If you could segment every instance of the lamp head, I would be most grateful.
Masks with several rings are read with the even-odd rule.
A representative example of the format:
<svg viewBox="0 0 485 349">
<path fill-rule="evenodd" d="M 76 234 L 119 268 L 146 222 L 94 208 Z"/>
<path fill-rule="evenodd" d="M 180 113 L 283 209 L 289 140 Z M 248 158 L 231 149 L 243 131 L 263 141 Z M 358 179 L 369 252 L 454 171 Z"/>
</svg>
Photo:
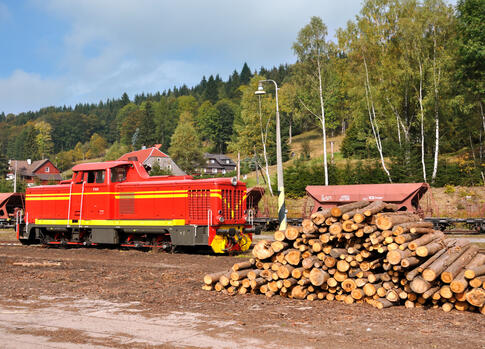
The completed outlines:
<svg viewBox="0 0 485 349">
<path fill-rule="evenodd" d="M 259 90 L 255 91 L 255 95 L 264 95 L 266 92 L 265 93 L 264 89 L 262 85 L 262 82 L 259 82 L 258 85 L 258 89 Z"/>
</svg>

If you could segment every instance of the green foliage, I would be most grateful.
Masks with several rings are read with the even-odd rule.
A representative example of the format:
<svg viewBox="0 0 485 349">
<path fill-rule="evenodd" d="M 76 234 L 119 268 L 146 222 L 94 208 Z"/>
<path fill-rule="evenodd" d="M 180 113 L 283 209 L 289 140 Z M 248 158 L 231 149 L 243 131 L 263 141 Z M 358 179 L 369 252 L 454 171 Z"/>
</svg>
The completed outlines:
<svg viewBox="0 0 485 349">
<path fill-rule="evenodd" d="M 173 135 L 169 151 L 170 155 L 181 169 L 188 173 L 192 173 L 203 161 L 203 154 L 201 141 L 197 132 L 193 125 L 192 117 L 188 112 L 184 112 L 180 117 L 180 121 Z"/>
<path fill-rule="evenodd" d="M 55 159 L 56 167 L 61 171 L 65 171 L 71 168 L 72 168 L 74 160 L 74 153 L 73 149 L 68 151 L 59 152 L 55 157 Z"/>
<path fill-rule="evenodd" d="M 452 185 L 448 185 L 450 184 L 446 185 L 445 184 L 445 188 L 444 192 L 447 194 L 451 194 L 455 193 L 455 187 Z"/>
<path fill-rule="evenodd" d="M 155 162 L 149 172 L 149 175 L 152 176 L 171 175 L 172 175 L 172 172 L 168 169 L 162 169 L 158 163 L 159 162 Z"/>
<path fill-rule="evenodd" d="M 121 156 L 129 152 L 130 151 L 129 147 L 120 143 L 116 141 L 109 147 L 104 158 L 105 161 L 110 161 L 119 159 Z"/>
</svg>

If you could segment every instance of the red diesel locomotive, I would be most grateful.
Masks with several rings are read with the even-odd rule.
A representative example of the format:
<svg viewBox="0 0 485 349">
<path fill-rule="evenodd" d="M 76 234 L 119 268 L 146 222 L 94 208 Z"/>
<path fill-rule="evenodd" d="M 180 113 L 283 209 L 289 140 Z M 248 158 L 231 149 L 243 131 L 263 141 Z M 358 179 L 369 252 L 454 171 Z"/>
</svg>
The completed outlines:
<svg viewBox="0 0 485 349">
<path fill-rule="evenodd" d="M 24 223 L 17 225 L 18 238 L 24 244 L 39 242 L 44 244 L 83 245 L 106 244 L 137 247 L 158 247 L 164 249 L 169 249 L 175 246 L 211 246 L 216 253 L 222 253 L 228 251 L 244 251 L 250 248 L 253 228 L 246 222 L 246 184 L 233 178 L 200 179 L 195 181 L 191 176 L 149 176 L 143 165 L 136 161 L 111 161 L 98 163 L 88 163 L 74 166 L 72 180 L 63 181 L 58 185 L 32 187 L 26 190 Z"/>
</svg>

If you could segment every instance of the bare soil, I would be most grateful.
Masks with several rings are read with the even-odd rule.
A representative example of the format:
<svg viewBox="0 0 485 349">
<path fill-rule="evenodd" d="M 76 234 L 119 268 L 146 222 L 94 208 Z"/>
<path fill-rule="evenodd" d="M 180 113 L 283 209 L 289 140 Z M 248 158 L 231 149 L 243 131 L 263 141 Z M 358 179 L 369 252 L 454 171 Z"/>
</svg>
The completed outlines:
<svg viewBox="0 0 485 349">
<path fill-rule="evenodd" d="M 69 249 L 5 245 L 0 245 L 0 348 L 17 348 L 39 346 L 49 348 L 89 348 L 93 347 L 126 348 L 207 347 L 258 347 L 359 348 L 366 346 L 381 348 L 485 348 L 485 316 L 475 313 L 453 311 L 446 313 L 438 309 L 408 309 L 401 307 L 379 310 L 363 304 L 346 305 L 336 302 L 291 300 L 278 297 L 269 298 L 253 295 L 228 296 L 215 292 L 202 291 L 201 287 L 203 274 L 231 268 L 233 263 L 242 261 L 246 257 L 215 256 L 208 253 L 185 251 L 173 254 L 113 249 L 79 248 Z M 13 265 L 19 262 L 30 262 L 29 266 Z"/>
</svg>

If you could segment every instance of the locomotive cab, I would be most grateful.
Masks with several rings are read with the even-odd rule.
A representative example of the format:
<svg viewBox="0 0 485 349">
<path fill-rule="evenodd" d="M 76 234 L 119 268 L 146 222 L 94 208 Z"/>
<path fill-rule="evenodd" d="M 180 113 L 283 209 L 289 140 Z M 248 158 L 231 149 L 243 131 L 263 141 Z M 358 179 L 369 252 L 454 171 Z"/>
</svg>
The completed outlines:
<svg viewBox="0 0 485 349">
<path fill-rule="evenodd" d="M 45 244 L 61 244 L 82 245 L 105 244 L 139 247 L 156 247 L 168 249 L 178 246 L 211 246 L 216 253 L 239 250 L 247 250 L 251 243 L 251 226 L 246 224 L 246 187 L 244 183 L 225 178 L 195 180 L 190 176 L 149 176 L 142 164 L 136 161 L 112 161 L 108 162 L 82 164 L 74 166 L 72 179 L 57 185 L 32 187 L 27 189 L 26 200 L 25 226 L 19 233 L 19 239 L 23 242 L 38 240 Z"/>
</svg>

